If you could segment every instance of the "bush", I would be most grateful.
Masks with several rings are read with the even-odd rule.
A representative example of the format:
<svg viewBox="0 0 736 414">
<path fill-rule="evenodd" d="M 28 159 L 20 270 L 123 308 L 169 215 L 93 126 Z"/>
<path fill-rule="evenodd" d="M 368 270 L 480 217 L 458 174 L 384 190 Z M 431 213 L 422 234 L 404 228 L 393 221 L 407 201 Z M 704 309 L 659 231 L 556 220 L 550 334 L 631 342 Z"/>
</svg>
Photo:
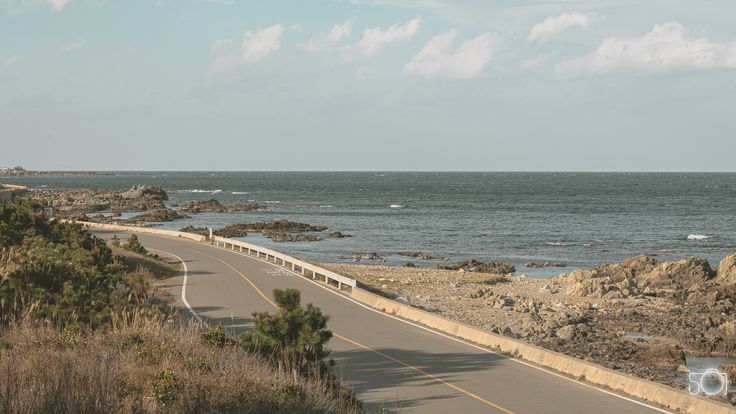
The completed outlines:
<svg viewBox="0 0 736 414">
<path fill-rule="evenodd" d="M 148 255 L 148 251 L 140 242 L 136 234 L 131 234 L 131 235 L 127 242 L 122 246 L 124 249 L 137 254 L 144 255 Z"/>
<path fill-rule="evenodd" d="M 332 332 L 326 328 L 328 317 L 322 314 L 319 308 L 309 304 L 305 307 L 300 306 L 300 292 L 295 289 L 274 289 L 273 294 L 279 309 L 276 314 L 260 313 L 253 313 L 255 320 L 255 331 L 246 333 L 241 336 L 241 342 L 246 349 L 259 352 L 276 358 L 278 364 L 288 371 L 293 371 L 306 376 L 316 375 L 322 378 L 329 368 L 324 362 L 330 351 L 325 346 L 328 340 L 332 337 Z"/>
<path fill-rule="evenodd" d="M 127 302 L 124 283 L 112 264 L 112 254 L 104 241 L 82 230 L 79 225 L 50 220 L 44 215 L 38 205 L 26 200 L 21 200 L 15 204 L 2 205 L 0 212 L 0 324 L 6 324 L 29 312 L 33 317 L 44 318 L 56 323 L 64 324 L 70 321 L 77 321 L 97 326 L 108 322 L 111 310 L 125 308 Z"/>
</svg>

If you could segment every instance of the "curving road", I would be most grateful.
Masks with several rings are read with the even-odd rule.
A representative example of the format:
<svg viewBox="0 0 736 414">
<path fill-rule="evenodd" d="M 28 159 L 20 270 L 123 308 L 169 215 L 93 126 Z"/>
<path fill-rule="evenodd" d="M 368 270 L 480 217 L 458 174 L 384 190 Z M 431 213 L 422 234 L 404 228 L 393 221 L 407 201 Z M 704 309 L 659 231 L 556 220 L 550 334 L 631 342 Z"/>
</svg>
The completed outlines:
<svg viewBox="0 0 736 414">
<path fill-rule="evenodd" d="M 303 303 L 313 303 L 330 316 L 329 327 L 336 334 L 330 343 L 338 374 L 346 385 L 354 389 L 369 411 L 396 410 L 405 413 L 583 413 L 617 414 L 670 412 L 637 400 L 592 387 L 520 361 L 496 354 L 484 349 L 369 308 L 336 291 L 267 262 L 235 252 L 187 240 L 139 234 L 142 244 L 150 249 L 176 256 L 185 263 L 186 271 L 167 285 L 182 307 L 187 307 L 196 317 L 238 332 L 252 327 L 252 311 L 274 311 L 271 299 L 273 289 L 291 287 L 301 290 Z M 108 239 L 117 232 L 94 230 L 95 234 Z"/>
</svg>

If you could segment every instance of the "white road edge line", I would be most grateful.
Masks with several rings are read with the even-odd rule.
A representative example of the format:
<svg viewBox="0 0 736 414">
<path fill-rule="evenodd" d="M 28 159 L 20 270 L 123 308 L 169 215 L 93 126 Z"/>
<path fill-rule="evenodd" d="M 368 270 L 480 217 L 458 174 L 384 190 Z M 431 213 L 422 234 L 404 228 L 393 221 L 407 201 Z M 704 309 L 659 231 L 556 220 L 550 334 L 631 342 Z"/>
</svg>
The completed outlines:
<svg viewBox="0 0 736 414">
<path fill-rule="evenodd" d="M 192 315 L 201 323 L 204 323 L 203 319 L 197 314 L 187 301 L 186 296 L 186 290 L 188 278 L 188 268 L 184 260 L 178 256 L 170 252 L 158 249 L 148 248 L 151 250 L 155 250 L 169 255 L 176 258 L 182 263 L 184 271 L 181 293 L 181 298 L 183 302 Z"/>
<path fill-rule="evenodd" d="M 674 413 L 638 400 L 621 395 L 574 379 L 527 362 L 493 351 L 489 349 L 443 333 L 435 330 L 395 316 L 371 307 L 353 299 L 330 288 L 325 286 L 318 282 L 305 277 L 289 269 L 263 259 L 254 257 L 244 253 L 210 245 L 209 246 L 216 249 L 234 253 L 246 257 L 264 262 L 279 269 L 285 270 L 289 273 L 303 280 L 310 282 L 319 287 L 337 296 L 352 302 L 359 306 L 371 311 L 443 337 L 466 345 L 516 362 L 566 380 L 601 392 L 665 414 L 674 414 Z"/>
</svg>

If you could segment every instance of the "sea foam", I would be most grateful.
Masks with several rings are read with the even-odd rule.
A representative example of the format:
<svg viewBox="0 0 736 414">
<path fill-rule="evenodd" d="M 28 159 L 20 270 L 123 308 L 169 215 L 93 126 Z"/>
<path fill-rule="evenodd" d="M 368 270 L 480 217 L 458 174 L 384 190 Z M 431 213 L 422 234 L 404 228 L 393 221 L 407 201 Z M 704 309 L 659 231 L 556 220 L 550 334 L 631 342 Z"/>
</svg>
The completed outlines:
<svg viewBox="0 0 736 414">
<path fill-rule="evenodd" d="M 711 236 L 695 234 L 691 234 L 687 236 L 687 240 L 704 240 L 709 238 Z"/>
</svg>

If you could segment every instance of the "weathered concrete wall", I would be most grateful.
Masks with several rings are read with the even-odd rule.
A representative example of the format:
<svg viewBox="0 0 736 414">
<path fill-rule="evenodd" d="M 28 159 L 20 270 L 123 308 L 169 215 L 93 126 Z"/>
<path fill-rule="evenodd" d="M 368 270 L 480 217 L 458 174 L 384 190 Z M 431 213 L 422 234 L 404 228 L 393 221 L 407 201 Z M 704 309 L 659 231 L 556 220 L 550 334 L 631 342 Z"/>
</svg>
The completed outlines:
<svg viewBox="0 0 736 414">
<path fill-rule="evenodd" d="M 23 195 L 27 192 L 27 188 L 22 186 L 10 185 L 0 184 L 0 205 L 11 202 L 17 197 Z"/>
<path fill-rule="evenodd" d="M 457 322 L 393 301 L 358 288 L 353 288 L 351 294 L 352 298 L 377 309 L 426 326 L 431 328 L 518 358 L 575 378 L 583 378 L 589 383 L 617 391 L 682 412 L 696 414 L 732 414 L 736 411 L 733 407 L 702 397 L 693 396 L 684 391 L 608 369 L 604 367 L 562 354 L 489 332 Z"/>
<path fill-rule="evenodd" d="M 86 227 L 100 229 L 118 231 L 125 231 L 139 233 L 162 235 L 169 237 L 185 238 L 197 241 L 203 242 L 208 239 L 204 236 L 190 233 L 175 231 L 140 227 L 109 224 L 86 222 L 77 221 Z"/>
</svg>

